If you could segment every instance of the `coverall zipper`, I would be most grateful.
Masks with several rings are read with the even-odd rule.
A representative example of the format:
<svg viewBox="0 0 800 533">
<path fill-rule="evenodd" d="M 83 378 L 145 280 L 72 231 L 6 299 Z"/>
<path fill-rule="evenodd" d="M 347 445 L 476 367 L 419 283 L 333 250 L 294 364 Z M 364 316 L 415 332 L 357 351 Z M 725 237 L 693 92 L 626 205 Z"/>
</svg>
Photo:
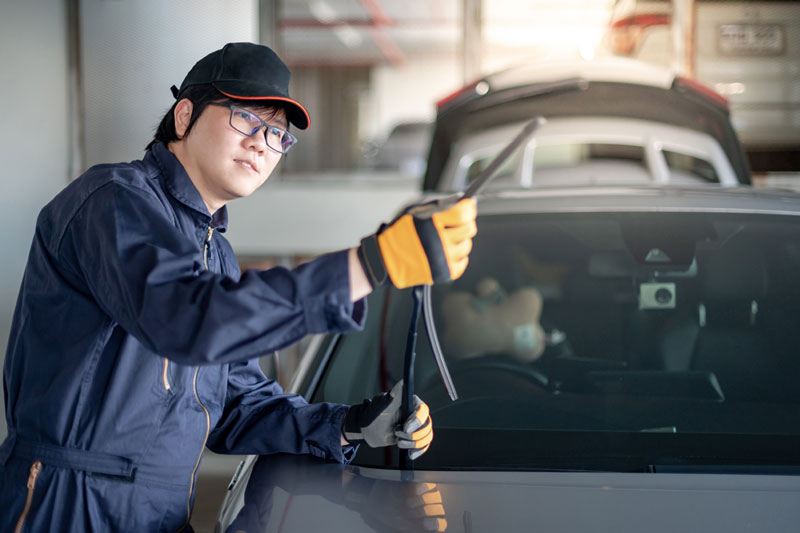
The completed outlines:
<svg viewBox="0 0 800 533">
<path fill-rule="evenodd" d="M 193 493 L 196 480 L 195 477 L 204 452 L 205 446 L 210 430 L 210 418 L 208 410 L 201 401 L 197 392 L 196 383 L 199 366 L 194 371 L 193 386 L 194 395 L 197 402 L 204 411 L 206 419 L 206 430 L 202 447 L 191 476 L 190 484 L 190 488 L 187 500 L 187 517 L 186 521 L 179 531 L 180 532 L 189 524 L 191 515 L 191 497 Z"/>
<path fill-rule="evenodd" d="M 214 229 L 213 227 L 209 226 L 206 238 L 204 242 L 203 253 L 203 259 L 206 270 L 208 270 L 208 253 L 210 245 L 209 245 Z"/>
<path fill-rule="evenodd" d="M 28 490 L 26 502 L 23 510 L 17 522 L 15 529 L 15 533 L 19 533 L 21 532 L 30 509 L 37 478 L 42 465 L 40 461 L 37 460 L 31 465 L 30 472 L 27 483 L 27 488 Z"/>
<path fill-rule="evenodd" d="M 169 362 L 167 358 L 165 357 L 164 356 L 163 381 L 164 390 L 169 391 L 171 390 L 171 388 L 168 377 L 168 366 Z"/>
<path fill-rule="evenodd" d="M 178 531 L 183 531 L 185 527 L 189 524 L 191 516 L 191 498 L 194 490 L 196 479 L 195 477 L 204 452 L 205 446 L 210 430 L 210 416 L 207 409 L 200 399 L 197 390 L 196 384 L 199 367 L 195 368 L 193 380 L 193 390 L 196 401 L 204 411 L 206 419 L 206 430 L 203 443 L 190 479 L 190 488 L 187 500 L 187 517 L 186 521 Z M 213 227 L 209 226 L 204 244 L 203 253 L 203 259 L 206 270 L 208 270 L 207 256 L 209 248 L 209 243 L 213 234 Z"/>
</svg>

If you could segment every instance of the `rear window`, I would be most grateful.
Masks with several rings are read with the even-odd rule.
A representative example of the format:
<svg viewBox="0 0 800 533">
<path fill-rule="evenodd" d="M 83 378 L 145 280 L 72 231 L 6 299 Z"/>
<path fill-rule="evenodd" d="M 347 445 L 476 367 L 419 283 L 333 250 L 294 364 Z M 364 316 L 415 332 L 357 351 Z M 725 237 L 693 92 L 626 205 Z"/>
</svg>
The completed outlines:
<svg viewBox="0 0 800 533">
<path fill-rule="evenodd" d="M 656 181 L 646 159 L 645 150 L 642 146 L 629 144 L 593 143 L 574 143 L 552 144 L 547 143 L 529 148 L 526 156 L 522 149 L 507 159 L 498 170 L 488 188 L 496 190 L 535 187 L 613 184 L 617 185 L 650 184 Z M 708 160 L 676 151 L 661 150 L 670 182 L 678 184 L 719 183 L 719 176 L 713 165 Z M 492 161 L 497 153 L 484 151 L 480 156 L 465 155 L 462 162 L 465 186 L 475 180 Z"/>
<path fill-rule="evenodd" d="M 436 328 L 460 398 L 452 403 L 445 392 L 424 333 L 419 338 L 416 363 L 416 393 L 430 405 L 436 434 L 431 450 L 416 463 L 419 469 L 606 469 L 632 471 L 701 467 L 781 468 L 800 464 L 800 385 L 800 340 L 795 332 L 800 319 L 800 221 L 796 217 L 747 214 L 663 213 L 564 213 L 481 217 L 468 270 L 459 281 L 432 290 Z M 353 404 L 388 388 L 401 378 L 411 301 L 410 292 L 388 289 L 371 294 L 365 331 L 340 337 L 312 400 Z M 367 466 L 397 466 L 397 454 L 362 447 L 354 462 Z"/>
<path fill-rule="evenodd" d="M 719 183 L 720 179 L 713 165 L 707 160 L 690 155 L 671 151 L 664 150 L 663 152 L 666 163 L 670 171 L 671 177 L 676 181 L 683 179 L 695 180 L 699 179 L 706 182 L 713 183 Z"/>
</svg>

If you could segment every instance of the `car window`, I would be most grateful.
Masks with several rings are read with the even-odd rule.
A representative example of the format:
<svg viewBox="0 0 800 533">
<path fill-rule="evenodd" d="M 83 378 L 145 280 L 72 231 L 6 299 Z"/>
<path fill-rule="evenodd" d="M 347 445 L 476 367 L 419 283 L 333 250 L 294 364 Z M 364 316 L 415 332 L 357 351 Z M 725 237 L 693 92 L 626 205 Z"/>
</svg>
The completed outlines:
<svg viewBox="0 0 800 533">
<path fill-rule="evenodd" d="M 713 165 L 707 160 L 695 156 L 672 151 L 664 150 L 663 154 L 673 180 L 678 181 L 682 178 L 692 180 L 700 179 L 710 183 L 719 183 L 720 179 Z"/>
<path fill-rule="evenodd" d="M 521 151 L 517 151 L 505 160 L 500 166 L 495 173 L 491 183 L 493 188 L 519 188 L 521 184 L 517 169 L 520 163 Z M 496 157 L 499 152 L 499 149 L 490 153 L 484 153 L 479 156 L 469 155 L 464 158 L 464 162 L 466 165 L 464 188 L 472 183 L 489 165 Z"/>
<path fill-rule="evenodd" d="M 794 331 L 800 319 L 800 218 L 792 216 L 682 212 L 631 212 L 480 216 L 470 264 L 463 277 L 449 285 L 433 287 L 433 306 L 438 335 L 460 397 L 452 403 L 446 394 L 424 335 L 419 336 L 416 364 L 416 393 L 429 403 L 436 430 L 435 444 L 419 463 L 419 468 L 649 468 L 655 465 L 799 463 L 800 341 Z M 400 380 L 411 304 L 410 291 L 386 289 L 369 297 L 370 317 L 364 332 L 340 337 L 313 400 L 357 403 Z M 376 466 L 394 465 L 398 461 L 382 451 L 361 449 L 355 463 Z"/>
</svg>

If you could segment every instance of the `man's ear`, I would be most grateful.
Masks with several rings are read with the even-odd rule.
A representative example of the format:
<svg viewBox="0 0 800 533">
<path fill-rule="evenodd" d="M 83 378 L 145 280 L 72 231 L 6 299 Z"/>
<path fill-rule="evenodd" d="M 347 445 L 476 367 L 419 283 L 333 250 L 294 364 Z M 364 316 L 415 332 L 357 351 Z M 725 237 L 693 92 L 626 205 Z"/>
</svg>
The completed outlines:
<svg viewBox="0 0 800 533">
<path fill-rule="evenodd" d="M 193 110 L 193 102 L 187 98 L 183 98 L 175 105 L 174 112 L 174 116 L 175 132 L 178 139 L 183 139 L 188 128 L 191 118 Z"/>
</svg>

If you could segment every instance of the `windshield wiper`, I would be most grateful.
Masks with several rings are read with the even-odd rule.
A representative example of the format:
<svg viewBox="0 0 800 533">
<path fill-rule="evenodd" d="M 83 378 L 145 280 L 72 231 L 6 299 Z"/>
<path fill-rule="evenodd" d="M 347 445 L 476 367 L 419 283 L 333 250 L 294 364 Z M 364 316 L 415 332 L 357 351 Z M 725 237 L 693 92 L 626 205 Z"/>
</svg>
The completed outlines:
<svg viewBox="0 0 800 533">
<path fill-rule="evenodd" d="M 413 301 L 410 326 L 409 326 L 404 364 L 404 381 L 401 413 L 403 420 L 410 416 L 413 404 L 414 388 L 414 367 L 416 352 L 417 326 L 420 313 L 423 310 L 428 337 L 440 375 L 450 398 L 453 402 L 459 398 L 439 343 L 433 319 L 431 299 L 431 287 L 419 285 L 412 289 Z M 490 163 L 469 186 L 464 192 L 449 196 L 435 201 L 436 208 L 452 205 L 465 198 L 472 198 L 484 188 L 497 170 L 520 145 L 546 120 L 542 116 L 537 116 L 526 124 L 520 132 Z M 400 467 L 407 470 L 413 468 L 413 462 L 406 454 L 400 453 Z"/>
</svg>

